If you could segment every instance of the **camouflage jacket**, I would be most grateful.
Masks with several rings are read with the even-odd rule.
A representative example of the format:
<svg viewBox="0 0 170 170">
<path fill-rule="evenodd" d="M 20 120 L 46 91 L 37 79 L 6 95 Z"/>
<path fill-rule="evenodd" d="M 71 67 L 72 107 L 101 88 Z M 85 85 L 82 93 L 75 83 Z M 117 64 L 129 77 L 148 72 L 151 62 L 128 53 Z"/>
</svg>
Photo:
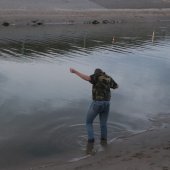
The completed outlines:
<svg viewBox="0 0 170 170">
<path fill-rule="evenodd" d="M 94 84 L 93 85 L 92 90 L 92 96 L 93 100 L 100 101 L 109 101 L 111 97 L 111 93 L 110 88 L 114 89 L 118 88 L 118 84 L 109 76 L 103 72 L 99 74 L 94 74 L 90 76 L 91 78 L 90 83 Z"/>
</svg>

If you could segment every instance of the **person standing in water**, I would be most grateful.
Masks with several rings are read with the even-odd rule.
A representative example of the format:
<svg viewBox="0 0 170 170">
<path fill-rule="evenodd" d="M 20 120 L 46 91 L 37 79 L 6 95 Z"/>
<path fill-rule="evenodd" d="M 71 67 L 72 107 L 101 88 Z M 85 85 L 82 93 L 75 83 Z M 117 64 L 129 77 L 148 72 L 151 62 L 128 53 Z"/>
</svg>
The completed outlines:
<svg viewBox="0 0 170 170">
<path fill-rule="evenodd" d="M 70 67 L 70 72 L 73 73 L 78 76 L 84 80 L 89 81 L 92 85 L 92 98 L 93 100 L 88 111 L 86 119 L 86 126 L 88 137 L 87 149 L 87 153 L 89 153 L 92 151 L 94 144 L 95 141 L 93 127 L 93 122 L 97 115 L 99 115 L 100 122 L 101 138 L 101 142 L 100 140 L 101 145 L 107 145 L 107 122 L 109 113 L 111 94 L 111 90 L 109 89 L 114 89 L 118 88 L 118 84 L 113 80 L 113 78 L 108 75 L 99 68 L 95 69 L 94 73 L 91 75 L 90 76 L 80 72 L 75 69 L 71 68 Z"/>
</svg>

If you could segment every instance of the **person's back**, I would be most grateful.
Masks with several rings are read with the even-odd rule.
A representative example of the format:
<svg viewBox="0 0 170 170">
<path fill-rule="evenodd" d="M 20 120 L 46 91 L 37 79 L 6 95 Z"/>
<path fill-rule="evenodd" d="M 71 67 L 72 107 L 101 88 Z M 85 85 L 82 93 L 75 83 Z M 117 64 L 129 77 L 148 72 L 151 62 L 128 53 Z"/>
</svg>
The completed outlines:
<svg viewBox="0 0 170 170">
<path fill-rule="evenodd" d="M 100 69 L 96 69 L 96 70 L 100 70 L 101 71 L 97 71 L 99 72 L 93 74 L 92 76 L 91 74 L 91 81 L 89 81 L 93 84 L 92 91 L 92 96 L 93 100 L 98 101 L 110 101 L 111 95 L 111 93 L 110 88 L 115 89 L 117 88 L 117 83 L 109 76 L 101 70 Z"/>
</svg>

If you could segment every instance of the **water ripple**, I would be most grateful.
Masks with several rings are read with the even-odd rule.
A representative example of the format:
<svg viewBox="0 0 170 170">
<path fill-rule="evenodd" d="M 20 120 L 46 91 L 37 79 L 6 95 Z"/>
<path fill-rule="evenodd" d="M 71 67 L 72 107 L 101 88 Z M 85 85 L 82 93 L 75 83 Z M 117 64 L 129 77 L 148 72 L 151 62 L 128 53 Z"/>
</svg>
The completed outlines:
<svg viewBox="0 0 170 170">
<path fill-rule="evenodd" d="M 94 39 L 90 37 L 86 34 L 86 36 L 82 33 L 75 37 L 74 33 L 55 37 L 48 32 L 43 36 L 47 37 L 43 41 L 35 38 L 30 40 L 27 35 L 27 38 L 18 40 L 8 38 L 0 40 L 0 53 L 1 57 L 10 59 L 14 58 L 18 60 L 27 59 L 25 58 L 32 59 L 38 59 L 42 60 L 51 61 L 52 59 L 56 60 L 60 60 L 62 57 L 66 56 L 69 61 L 69 57 L 88 56 L 91 52 L 96 51 L 105 51 L 124 54 L 133 53 L 133 50 L 143 51 L 154 50 L 159 51 L 160 47 L 166 49 L 170 44 L 168 36 L 162 40 L 162 37 L 157 36 L 155 42 L 151 42 L 151 37 L 147 37 L 147 36 L 143 38 L 139 37 L 119 37 L 117 41 L 113 45 L 110 37 L 106 37 L 102 40 L 103 36 L 102 34 L 101 40 L 99 36 L 96 40 L 95 36 Z"/>
</svg>

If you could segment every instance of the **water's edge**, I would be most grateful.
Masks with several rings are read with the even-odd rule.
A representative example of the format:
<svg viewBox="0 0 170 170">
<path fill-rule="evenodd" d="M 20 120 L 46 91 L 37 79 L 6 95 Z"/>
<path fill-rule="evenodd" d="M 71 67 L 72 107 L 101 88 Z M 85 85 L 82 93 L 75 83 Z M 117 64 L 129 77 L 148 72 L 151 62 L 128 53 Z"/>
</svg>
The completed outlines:
<svg viewBox="0 0 170 170">
<path fill-rule="evenodd" d="M 170 22 L 170 9 L 168 8 L 164 8 L 162 9 L 107 9 L 85 10 L 37 10 L 30 10 L 24 9 L 16 10 L 10 9 L 12 10 L 5 9 L 7 10 L 0 10 L 0 22 L 2 26 L 19 25 L 23 25 L 40 26 L 42 25 L 61 24 L 113 24 L 130 23 L 135 22 L 139 23 L 144 22 Z"/>
</svg>

